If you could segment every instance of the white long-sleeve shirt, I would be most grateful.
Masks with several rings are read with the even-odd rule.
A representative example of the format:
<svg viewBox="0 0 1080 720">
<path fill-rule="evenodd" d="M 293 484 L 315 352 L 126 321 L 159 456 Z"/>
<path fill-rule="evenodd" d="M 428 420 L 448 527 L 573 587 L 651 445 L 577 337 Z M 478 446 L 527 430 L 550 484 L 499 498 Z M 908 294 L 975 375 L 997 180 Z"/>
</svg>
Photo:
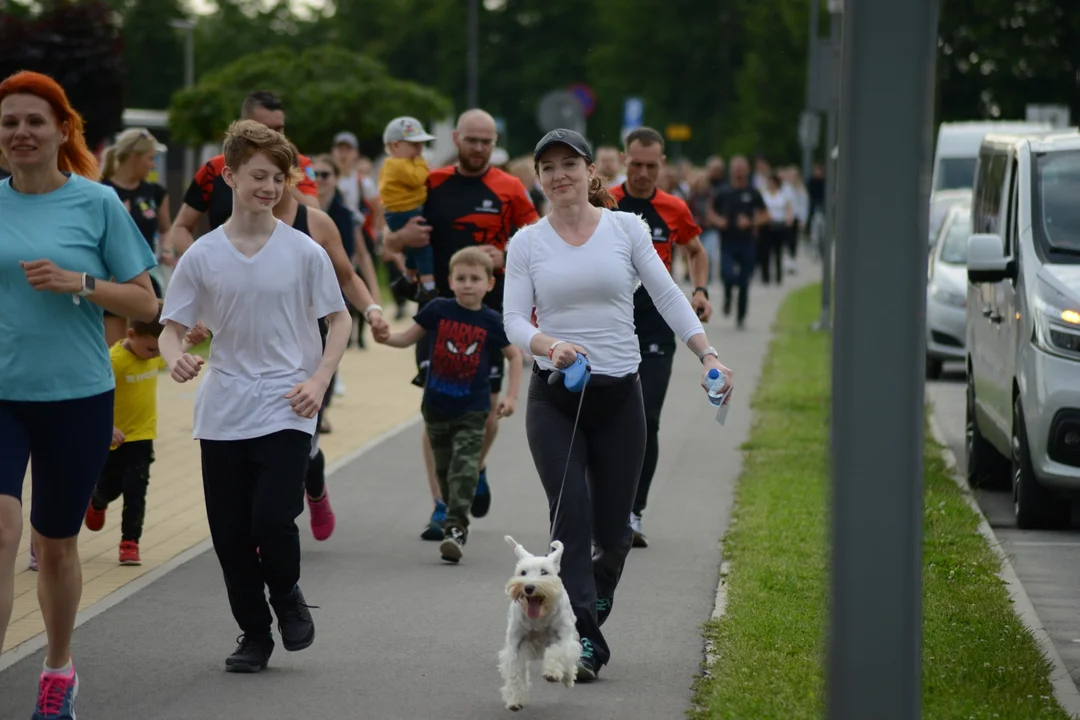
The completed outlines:
<svg viewBox="0 0 1080 720">
<path fill-rule="evenodd" d="M 509 341 L 528 353 L 532 337 L 541 332 L 557 339 L 577 344 L 586 350 L 593 374 L 620 377 L 637 371 L 640 360 L 639 344 L 635 333 L 633 296 L 639 278 L 663 318 L 683 342 L 704 330 L 685 295 L 674 281 L 654 248 L 648 224 L 636 214 L 604 209 L 595 233 L 580 248 L 567 244 L 551 227 L 548 216 L 520 230 L 510 241 L 506 261 L 504 296 L 504 324 Z M 553 364 L 545 354 L 534 357 L 542 369 L 553 369 Z M 531 325 L 531 313 L 535 306 L 539 328 Z"/>
</svg>

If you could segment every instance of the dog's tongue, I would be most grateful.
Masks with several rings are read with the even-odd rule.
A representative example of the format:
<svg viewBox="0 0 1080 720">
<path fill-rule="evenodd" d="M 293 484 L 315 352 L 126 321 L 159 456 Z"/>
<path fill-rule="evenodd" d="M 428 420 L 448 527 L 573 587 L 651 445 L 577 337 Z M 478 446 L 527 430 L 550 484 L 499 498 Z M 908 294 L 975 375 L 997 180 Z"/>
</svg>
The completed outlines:
<svg viewBox="0 0 1080 720">
<path fill-rule="evenodd" d="M 540 599 L 536 598 L 528 598 L 527 616 L 531 619 L 536 619 L 540 617 L 541 605 Z"/>
</svg>

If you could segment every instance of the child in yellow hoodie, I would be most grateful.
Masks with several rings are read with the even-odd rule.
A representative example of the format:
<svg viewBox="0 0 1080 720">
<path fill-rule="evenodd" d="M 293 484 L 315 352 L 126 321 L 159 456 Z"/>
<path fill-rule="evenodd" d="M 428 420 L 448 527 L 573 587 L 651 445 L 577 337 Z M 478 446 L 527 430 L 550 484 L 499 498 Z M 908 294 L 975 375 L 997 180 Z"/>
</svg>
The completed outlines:
<svg viewBox="0 0 1080 720">
<path fill-rule="evenodd" d="M 390 231 L 396 231 L 407 223 L 410 218 L 422 215 L 427 193 L 428 168 L 422 154 L 423 144 L 436 138 L 426 132 L 418 120 L 411 117 L 397 117 L 386 126 L 383 137 L 388 156 L 383 162 L 379 175 L 379 191 L 387 226 Z M 413 298 L 421 304 L 436 297 L 432 248 L 428 245 L 420 248 L 405 248 L 406 277 L 410 287 L 409 296 L 419 277 L 419 285 Z"/>
</svg>

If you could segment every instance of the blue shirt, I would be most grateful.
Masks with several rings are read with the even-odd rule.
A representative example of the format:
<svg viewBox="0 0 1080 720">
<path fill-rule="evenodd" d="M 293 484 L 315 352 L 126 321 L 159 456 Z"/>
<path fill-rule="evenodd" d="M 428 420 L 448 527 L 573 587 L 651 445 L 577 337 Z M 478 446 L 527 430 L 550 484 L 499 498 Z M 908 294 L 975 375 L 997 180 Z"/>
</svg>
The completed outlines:
<svg viewBox="0 0 1080 720">
<path fill-rule="evenodd" d="M 456 417 L 470 411 L 490 411 L 490 394 L 491 347 L 501 349 L 510 345 L 503 328 L 501 315 L 485 306 L 478 310 L 470 310 L 458 304 L 456 299 L 440 298 L 427 303 L 415 316 L 415 321 L 431 335 L 431 353 L 423 402 L 441 416 Z"/>
<path fill-rule="evenodd" d="M 113 188 L 73 174 L 61 188 L 46 194 L 22 194 L 11 188 L 11 179 L 0 180 L 0 401 L 56 401 L 88 397 L 110 391 L 115 385 L 104 334 L 103 309 L 85 297 L 76 305 L 74 295 L 35 290 L 30 285 L 19 262 L 47 259 L 66 271 L 86 272 L 99 280 L 127 282 L 156 265 L 155 257 Z"/>
</svg>

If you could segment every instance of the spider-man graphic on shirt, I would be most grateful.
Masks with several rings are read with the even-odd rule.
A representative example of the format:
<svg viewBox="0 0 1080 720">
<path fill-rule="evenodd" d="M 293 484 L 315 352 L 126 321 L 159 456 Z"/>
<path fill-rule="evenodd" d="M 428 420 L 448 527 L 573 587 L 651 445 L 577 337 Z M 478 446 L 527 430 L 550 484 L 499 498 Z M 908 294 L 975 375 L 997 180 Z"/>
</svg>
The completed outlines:
<svg viewBox="0 0 1080 720">
<path fill-rule="evenodd" d="M 440 393 L 456 397 L 466 396 L 470 393 L 472 383 L 480 366 L 488 331 L 483 327 L 449 319 L 441 319 L 439 322 L 432 356 L 430 387 Z"/>
<path fill-rule="evenodd" d="M 500 350 L 508 345 L 499 313 L 485 306 L 477 310 L 471 310 L 458 304 L 457 299 L 439 298 L 428 303 L 415 316 L 415 321 L 433 337 L 423 404 L 435 407 L 442 415 L 455 416 L 468 411 L 490 409 L 490 371 L 492 359 L 492 348 Z"/>
</svg>

